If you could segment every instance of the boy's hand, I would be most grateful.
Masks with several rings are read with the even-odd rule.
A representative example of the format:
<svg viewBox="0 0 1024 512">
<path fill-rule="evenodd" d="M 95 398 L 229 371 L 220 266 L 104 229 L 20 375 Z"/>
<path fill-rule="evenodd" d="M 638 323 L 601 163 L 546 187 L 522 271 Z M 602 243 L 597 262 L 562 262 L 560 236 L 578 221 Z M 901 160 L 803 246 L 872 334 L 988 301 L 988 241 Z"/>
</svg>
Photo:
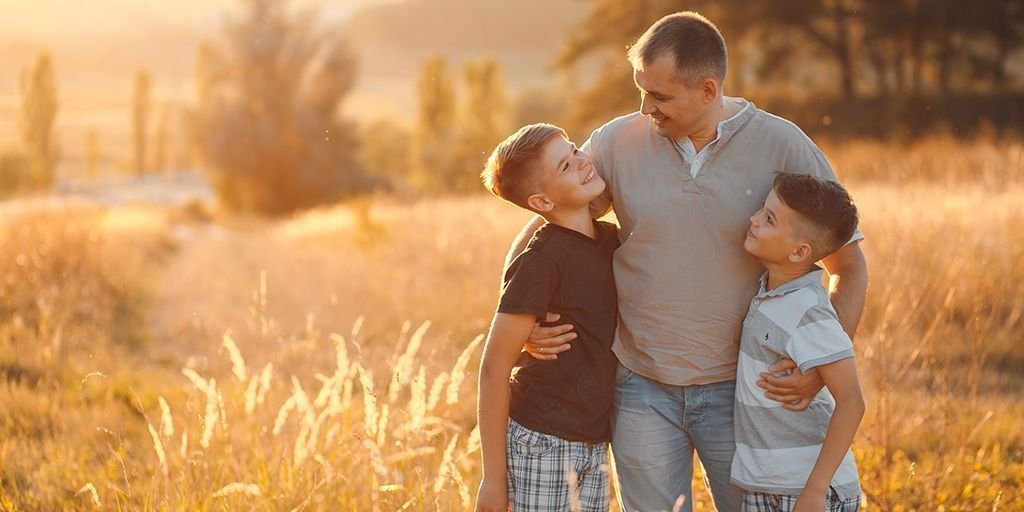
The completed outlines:
<svg viewBox="0 0 1024 512">
<path fill-rule="evenodd" d="M 490 480 L 485 477 L 481 482 L 477 497 L 476 512 L 505 512 L 509 509 L 507 483 L 505 480 L 497 481 Z"/>
<path fill-rule="evenodd" d="M 825 510 L 825 502 L 826 492 L 822 490 L 816 490 L 809 488 L 805 488 L 798 498 L 795 506 L 792 512 L 820 512 Z"/>
<path fill-rule="evenodd" d="M 525 351 L 538 360 L 552 360 L 557 359 L 557 354 L 570 349 L 569 341 L 576 338 L 577 334 L 571 330 L 575 327 L 571 324 L 563 324 L 551 327 L 543 327 L 539 323 L 534 326 L 524 347 Z M 545 318 L 546 323 L 556 322 L 561 315 L 548 312 Z"/>
<path fill-rule="evenodd" d="M 777 377 L 767 373 L 760 373 L 761 379 L 757 381 L 757 385 L 765 390 L 765 397 L 782 403 L 785 409 L 793 411 L 801 411 L 807 408 L 812 400 L 824 386 L 824 382 L 818 372 L 811 372 L 807 374 L 801 373 L 795 362 L 789 359 L 781 359 L 769 368 L 770 372 L 777 373 L 792 370 L 790 375 Z"/>
</svg>

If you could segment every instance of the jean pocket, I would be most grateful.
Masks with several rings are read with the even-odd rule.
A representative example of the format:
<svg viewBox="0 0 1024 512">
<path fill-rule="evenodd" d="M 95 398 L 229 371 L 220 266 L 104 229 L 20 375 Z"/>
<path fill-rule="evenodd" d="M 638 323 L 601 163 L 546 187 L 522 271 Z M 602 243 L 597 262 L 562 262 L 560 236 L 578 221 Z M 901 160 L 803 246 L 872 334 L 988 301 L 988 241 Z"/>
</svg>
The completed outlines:
<svg viewBox="0 0 1024 512">
<path fill-rule="evenodd" d="M 615 379 L 616 385 L 623 385 L 627 383 L 635 377 L 636 373 L 622 365 L 621 362 L 617 364 Z"/>
<path fill-rule="evenodd" d="M 507 438 L 508 448 L 511 453 L 518 456 L 535 457 L 545 455 L 549 453 L 554 449 L 556 442 L 554 436 L 533 431 L 522 426 L 517 423 L 510 423 L 509 434 Z"/>
</svg>

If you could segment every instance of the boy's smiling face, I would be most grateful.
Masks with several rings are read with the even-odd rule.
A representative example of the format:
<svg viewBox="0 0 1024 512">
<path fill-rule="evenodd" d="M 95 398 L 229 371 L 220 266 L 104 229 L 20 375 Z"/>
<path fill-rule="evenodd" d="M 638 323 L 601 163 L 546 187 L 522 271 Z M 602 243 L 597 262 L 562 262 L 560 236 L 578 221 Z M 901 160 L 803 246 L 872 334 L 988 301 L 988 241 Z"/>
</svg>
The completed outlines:
<svg viewBox="0 0 1024 512">
<path fill-rule="evenodd" d="M 771 263 L 801 263 L 810 253 L 810 244 L 796 235 L 794 224 L 800 222 L 799 214 L 790 208 L 778 198 L 777 193 L 773 189 L 768 195 L 762 208 L 755 213 L 750 219 L 751 224 L 744 241 L 744 248 L 751 254 L 763 261 Z"/>
<path fill-rule="evenodd" d="M 527 202 L 538 212 L 547 213 L 556 209 L 569 210 L 585 207 L 604 191 L 606 184 L 597 173 L 588 155 L 579 149 L 571 142 L 562 137 L 554 137 L 544 145 L 540 159 L 543 192 L 532 195 Z"/>
</svg>

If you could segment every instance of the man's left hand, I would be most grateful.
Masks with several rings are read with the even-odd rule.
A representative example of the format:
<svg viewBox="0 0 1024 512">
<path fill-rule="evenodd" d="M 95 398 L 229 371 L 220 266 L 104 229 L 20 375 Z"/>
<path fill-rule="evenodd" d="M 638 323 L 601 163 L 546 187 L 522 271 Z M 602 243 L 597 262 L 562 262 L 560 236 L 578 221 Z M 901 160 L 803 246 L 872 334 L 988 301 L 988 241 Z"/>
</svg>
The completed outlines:
<svg viewBox="0 0 1024 512">
<path fill-rule="evenodd" d="M 769 373 L 761 373 L 757 385 L 765 390 L 765 397 L 782 403 L 785 409 L 793 411 L 801 411 L 807 408 L 812 400 L 825 385 L 817 371 L 806 374 L 801 373 L 795 362 L 789 359 L 781 359 L 768 369 L 772 372 L 777 373 L 792 370 L 790 374 L 785 376 L 774 376 Z"/>
</svg>

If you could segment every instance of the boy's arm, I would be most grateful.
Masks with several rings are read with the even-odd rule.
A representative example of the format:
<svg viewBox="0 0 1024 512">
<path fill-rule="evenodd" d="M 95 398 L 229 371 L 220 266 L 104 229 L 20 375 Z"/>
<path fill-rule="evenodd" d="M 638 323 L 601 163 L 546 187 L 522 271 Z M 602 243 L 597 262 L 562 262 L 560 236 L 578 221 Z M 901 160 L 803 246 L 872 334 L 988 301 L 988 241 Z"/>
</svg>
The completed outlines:
<svg viewBox="0 0 1024 512">
<path fill-rule="evenodd" d="M 493 510 L 505 512 L 508 498 L 507 484 L 506 447 L 505 440 L 509 418 L 509 377 L 525 342 L 536 321 L 534 315 L 497 313 L 494 318 L 483 353 L 479 376 L 478 401 L 478 416 L 483 462 L 483 476 L 477 498 L 477 511 L 488 511 Z"/>
<path fill-rule="evenodd" d="M 829 298 L 844 330 L 852 339 L 860 320 L 865 305 L 868 282 L 868 273 L 866 261 L 859 245 L 859 240 L 848 244 L 822 260 L 828 273 L 837 277 L 837 284 Z M 793 369 L 792 375 L 776 377 L 768 373 L 762 374 L 758 385 L 765 389 L 766 397 L 783 403 L 784 408 L 795 411 L 804 410 L 821 389 L 823 383 L 815 371 L 804 375 L 791 360 L 785 359 L 771 367 L 770 372 L 782 372 Z"/>
<path fill-rule="evenodd" d="M 824 509 L 824 499 L 836 471 L 852 443 L 865 411 L 865 405 L 858 380 L 854 358 L 851 357 L 817 367 L 818 371 L 835 400 L 836 406 L 830 421 L 821 450 L 803 491 L 798 499 L 795 511 L 813 510 L 820 511 Z"/>
<path fill-rule="evenodd" d="M 534 324 L 534 328 L 529 335 L 525 349 L 535 358 L 539 360 L 552 360 L 557 359 L 557 355 L 571 348 L 568 342 L 576 338 L 577 334 L 571 330 L 575 327 L 571 324 L 563 324 L 550 327 L 541 327 L 538 322 Z M 506 256 L 504 270 L 524 251 L 537 229 L 544 225 L 545 221 L 542 216 L 535 216 L 521 231 L 514 240 Z M 548 313 L 543 321 L 548 322 L 555 322 L 561 317 L 557 314 Z"/>
</svg>

